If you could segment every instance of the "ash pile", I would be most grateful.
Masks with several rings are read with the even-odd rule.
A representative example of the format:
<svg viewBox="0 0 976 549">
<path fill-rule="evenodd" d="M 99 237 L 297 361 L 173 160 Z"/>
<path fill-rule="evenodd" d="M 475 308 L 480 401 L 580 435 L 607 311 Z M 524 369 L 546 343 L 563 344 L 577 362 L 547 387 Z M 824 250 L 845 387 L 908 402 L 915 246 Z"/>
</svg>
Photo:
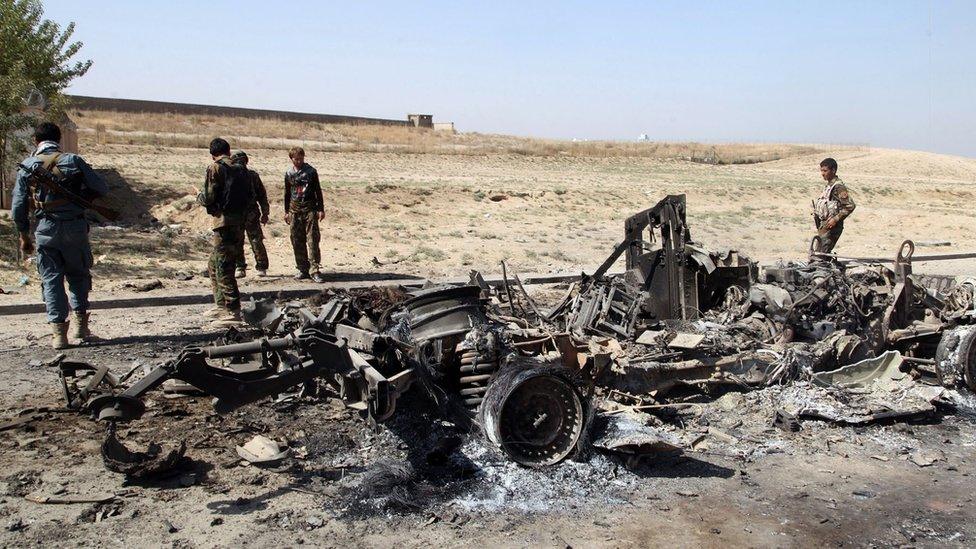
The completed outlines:
<svg viewBox="0 0 976 549">
<path fill-rule="evenodd" d="M 145 410 L 143 399 L 153 389 L 180 386 L 212 396 L 214 409 L 219 415 L 289 402 L 302 409 L 336 403 L 362 418 L 362 436 L 398 451 L 378 453 L 353 494 L 361 500 L 394 502 L 454 500 L 473 509 L 519 500 L 527 508 L 588 494 L 609 499 L 640 478 L 631 473 L 652 462 L 717 447 L 743 459 L 813 444 L 810 433 L 929 416 L 970 403 L 956 388 L 976 389 L 976 311 L 973 281 L 913 275 L 911 242 L 904 245 L 890 267 L 811 254 L 811 261 L 761 267 L 736 251 L 712 252 L 692 240 L 686 221 L 685 197 L 677 194 L 626 220 L 623 240 L 594 274 L 584 275 L 549 304 L 529 294 L 516 274 L 490 286 L 476 271 L 467 285 L 328 294 L 309 303 L 252 302 L 244 312 L 251 331 L 233 331 L 211 346 L 192 347 L 127 384 L 92 367 L 62 364 L 63 382 L 69 405 L 113 426 L 102 451 L 110 468 L 133 475 L 164 468 L 183 452 L 132 452 L 114 438 L 115 426 L 141 418 Z M 260 440 L 244 446 L 241 457 L 251 462 L 273 461 L 288 450 Z M 621 274 L 608 274 L 622 256 L 627 269 Z"/>
</svg>

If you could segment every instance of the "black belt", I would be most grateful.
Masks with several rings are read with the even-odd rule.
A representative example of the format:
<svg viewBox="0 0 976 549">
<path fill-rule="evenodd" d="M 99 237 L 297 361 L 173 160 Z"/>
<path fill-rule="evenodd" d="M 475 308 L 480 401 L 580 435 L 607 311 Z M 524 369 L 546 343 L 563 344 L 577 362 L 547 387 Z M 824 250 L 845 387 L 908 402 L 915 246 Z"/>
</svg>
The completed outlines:
<svg viewBox="0 0 976 549">
<path fill-rule="evenodd" d="M 46 212 L 43 210 L 37 210 L 35 215 L 38 220 L 43 219 L 49 219 L 55 221 L 60 221 L 64 222 L 69 221 L 74 221 L 78 220 L 85 219 L 84 213 L 76 215 L 73 217 L 57 217 L 51 214 L 51 212 Z"/>
</svg>

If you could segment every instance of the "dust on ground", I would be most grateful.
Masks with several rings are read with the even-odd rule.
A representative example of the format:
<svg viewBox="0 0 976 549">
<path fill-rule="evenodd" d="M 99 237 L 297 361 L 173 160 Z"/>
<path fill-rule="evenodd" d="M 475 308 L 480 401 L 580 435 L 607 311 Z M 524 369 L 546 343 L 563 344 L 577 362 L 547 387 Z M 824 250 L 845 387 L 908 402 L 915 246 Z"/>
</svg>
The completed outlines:
<svg viewBox="0 0 976 549">
<path fill-rule="evenodd" d="M 208 397 L 165 398 L 160 390 L 150 394 L 147 416 L 120 429 L 122 441 L 134 447 L 157 441 L 167 446 L 187 441 L 187 459 L 175 475 L 150 483 L 134 483 L 104 469 L 98 451 L 106 427 L 78 414 L 58 411 L 62 403 L 56 372 L 42 362 L 54 355 L 43 340 L 1 355 L 0 372 L 6 384 L 0 396 L 0 416 L 10 418 L 31 407 L 42 417 L 25 427 L 1 433 L 0 544 L 13 546 L 62 544 L 210 546 L 327 545 L 463 546 L 474 543 L 506 546 L 845 545 L 970 546 L 975 535 L 969 462 L 976 459 L 976 398 L 957 394 L 956 405 L 911 422 L 848 427 L 804 420 L 796 433 L 774 427 L 770 413 L 780 387 L 745 393 L 732 392 L 679 410 L 633 420 L 667 427 L 695 440 L 694 449 L 675 456 L 628 459 L 592 452 L 544 471 L 529 470 L 511 463 L 480 439 L 439 418 L 417 390 L 406 394 L 393 421 L 373 432 L 358 415 L 323 397 L 278 403 L 264 401 L 221 417 L 212 412 Z M 198 307 L 102 310 L 96 326 L 104 341 L 68 350 L 69 359 L 108 365 L 118 374 L 173 358 L 184 345 L 209 342 L 221 334 L 206 329 Z M 291 447 L 291 458 L 267 469 L 240 461 L 234 448 L 260 433 Z M 114 495 L 112 502 L 47 506 L 24 499 L 27 495 Z M 7 338 L 18 329 L 7 323 L 0 332 Z"/>
</svg>

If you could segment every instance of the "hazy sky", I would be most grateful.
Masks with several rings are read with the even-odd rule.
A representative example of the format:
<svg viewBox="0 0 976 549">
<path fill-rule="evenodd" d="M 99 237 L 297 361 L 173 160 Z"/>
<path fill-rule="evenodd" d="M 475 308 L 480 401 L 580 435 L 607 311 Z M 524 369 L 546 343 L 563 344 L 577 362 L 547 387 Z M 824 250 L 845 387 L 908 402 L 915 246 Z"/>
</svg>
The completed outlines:
<svg viewBox="0 0 976 549">
<path fill-rule="evenodd" d="M 468 2 L 292 1 L 282 2 L 127 2 L 44 0 L 46 16 L 60 23 L 75 21 L 83 55 L 96 61 L 91 71 L 69 89 L 78 94 L 395 118 L 410 112 L 432 112 L 436 121 L 454 121 L 459 130 L 579 139 L 633 139 L 643 132 L 656 140 L 759 141 L 857 143 L 976 156 L 976 2 L 773 2 Z"/>
</svg>

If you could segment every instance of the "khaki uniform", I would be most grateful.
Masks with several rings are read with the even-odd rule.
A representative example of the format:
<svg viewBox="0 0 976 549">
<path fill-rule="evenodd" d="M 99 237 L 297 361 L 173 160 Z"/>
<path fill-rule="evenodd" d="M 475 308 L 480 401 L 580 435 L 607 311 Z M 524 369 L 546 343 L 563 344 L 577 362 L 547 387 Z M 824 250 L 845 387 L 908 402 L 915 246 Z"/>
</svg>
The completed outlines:
<svg viewBox="0 0 976 549">
<path fill-rule="evenodd" d="M 267 251 L 263 241 L 264 237 L 261 225 L 261 218 L 270 216 L 270 209 L 266 190 L 257 171 L 247 169 L 250 177 L 255 202 L 245 215 L 243 227 L 254 256 L 256 270 L 268 270 L 269 262 Z M 246 257 L 242 249 L 236 265 L 238 269 L 247 269 Z"/>
<path fill-rule="evenodd" d="M 297 268 L 302 273 L 318 273 L 321 266 L 321 259 L 319 245 L 320 238 L 318 214 L 324 211 L 323 197 L 317 171 L 307 163 L 299 169 L 292 168 L 285 175 L 285 210 L 291 214 L 290 236 Z"/>
<path fill-rule="evenodd" d="M 208 265 L 208 270 L 211 280 L 215 304 L 230 311 L 240 311 L 240 297 L 234 270 L 239 256 L 243 250 L 244 228 L 244 214 L 226 214 L 217 210 L 216 206 L 226 183 L 226 171 L 231 164 L 229 156 L 222 156 L 208 167 L 203 188 L 197 199 L 208 211 L 214 218 L 212 225 L 213 235 L 212 240 L 213 248 Z"/>
<path fill-rule="evenodd" d="M 825 185 L 822 195 L 814 202 L 814 219 L 816 228 L 821 239 L 821 253 L 831 253 L 844 230 L 844 221 L 854 210 L 856 206 L 846 186 L 840 178 L 835 177 Z M 833 227 L 828 230 L 826 226 L 832 223 Z"/>
</svg>

